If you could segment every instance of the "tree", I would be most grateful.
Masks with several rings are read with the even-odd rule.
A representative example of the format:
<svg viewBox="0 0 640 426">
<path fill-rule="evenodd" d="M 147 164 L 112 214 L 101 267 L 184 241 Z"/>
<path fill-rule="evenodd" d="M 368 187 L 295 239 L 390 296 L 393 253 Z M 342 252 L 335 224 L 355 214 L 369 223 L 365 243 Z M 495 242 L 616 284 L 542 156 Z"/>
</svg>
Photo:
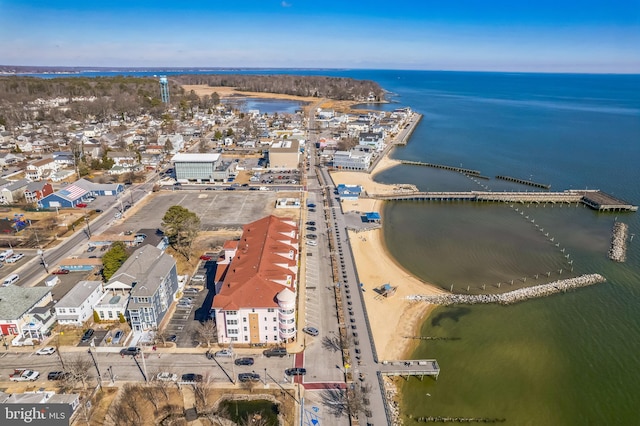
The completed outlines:
<svg viewBox="0 0 640 426">
<path fill-rule="evenodd" d="M 164 233 L 168 238 L 169 242 L 174 249 L 188 260 L 190 259 L 192 248 L 192 244 L 198 234 L 200 227 L 200 220 L 196 214 L 183 207 L 175 205 L 169 208 L 163 218 L 162 225 L 164 229 Z"/>
<path fill-rule="evenodd" d="M 92 362 L 85 356 L 78 354 L 75 358 L 65 364 L 67 368 L 68 376 L 68 380 L 73 383 L 81 382 L 84 388 L 86 389 L 87 381 L 91 377 L 90 372 L 92 370 L 93 366 Z"/>
<path fill-rule="evenodd" d="M 200 322 L 197 326 L 195 330 L 195 339 L 201 343 L 206 343 L 207 347 L 210 347 L 210 344 L 216 341 L 217 334 L 217 330 L 215 322 L 213 320 L 209 320 L 204 322 Z"/>
<path fill-rule="evenodd" d="M 214 106 L 220 104 L 220 97 L 218 93 L 217 92 L 213 92 L 211 96 L 211 100 Z"/>
<path fill-rule="evenodd" d="M 172 143 L 168 136 L 164 144 L 164 151 L 167 153 L 172 152 L 174 148 Z"/>
<path fill-rule="evenodd" d="M 208 400 L 213 390 L 211 385 L 212 379 L 207 372 L 203 377 L 202 381 L 197 381 L 193 383 L 193 390 L 195 402 L 196 409 L 200 411 L 204 410 L 208 405 Z"/>
<path fill-rule="evenodd" d="M 126 260 L 130 256 L 126 251 L 125 246 L 123 242 L 118 241 L 113 243 L 110 249 L 104 255 L 102 259 L 103 263 L 103 277 L 107 282 Z"/>
</svg>

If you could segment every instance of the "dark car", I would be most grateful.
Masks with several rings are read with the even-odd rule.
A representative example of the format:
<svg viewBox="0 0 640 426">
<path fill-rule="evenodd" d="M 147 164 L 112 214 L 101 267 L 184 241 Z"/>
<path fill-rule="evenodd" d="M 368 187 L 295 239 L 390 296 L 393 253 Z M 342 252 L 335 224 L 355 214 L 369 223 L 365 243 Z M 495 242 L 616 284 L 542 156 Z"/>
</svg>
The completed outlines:
<svg viewBox="0 0 640 426">
<path fill-rule="evenodd" d="M 306 205 L 308 206 L 306 207 L 311 208 L 315 208 L 316 206 L 316 204 L 310 203 Z"/>
<path fill-rule="evenodd" d="M 202 382 L 203 380 L 203 375 L 199 374 L 191 373 L 186 373 L 188 374 L 183 374 L 180 379 L 184 382 Z"/>
<path fill-rule="evenodd" d="M 314 221 L 308 221 L 307 220 L 306 225 L 311 226 L 315 226 L 316 224 L 316 222 Z"/>
<path fill-rule="evenodd" d="M 104 211 L 101 209 L 95 209 L 95 213 L 101 213 Z"/>
<path fill-rule="evenodd" d="M 128 347 L 121 350 L 120 353 L 123 356 L 128 355 L 135 356 L 139 354 L 140 352 L 140 348 L 136 347 Z"/>
<path fill-rule="evenodd" d="M 81 339 L 81 342 L 87 342 L 94 336 L 92 335 L 96 332 L 92 329 L 87 329 L 89 330 L 86 330 Z"/>
<path fill-rule="evenodd" d="M 317 230 L 317 228 L 313 226 L 309 226 L 305 229 L 308 231 L 309 231 L 313 232 Z"/>
<path fill-rule="evenodd" d="M 70 374 L 63 371 L 53 371 L 49 373 L 48 374 L 47 379 L 53 381 L 58 380 L 62 380 L 68 376 Z"/>
<path fill-rule="evenodd" d="M 270 357 L 274 356 L 283 357 L 287 355 L 287 353 L 286 348 L 273 348 L 263 351 L 263 355 L 269 358 Z"/>
<path fill-rule="evenodd" d="M 234 361 L 235 365 L 244 366 L 250 366 L 254 364 L 254 359 L 249 357 L 245 357 L 243 358 L 238 358 Z"/>
<path fill-rule="evenodd" d="M 175 335 L 171 335 L 167 337 L 167 341 L 170 342 L 176 342 L 177 340 L 177 335 L 173 334 Z"/>
<path fill-rule="evenodd" d="M 231 191 L 236 189 L 233 187 L 226 187 L 225 190 L 228 190 Z"/>
<path fill-rule="evenodd" d="M 238 380 L 241 382 L 256 382 L 260 381 L 260 375 L 256 373 L 242 373 L 238 374 Z"/>
<path fill-rule="evenodd" d="M 67 269 L 58 269 L 52 272 L 53 275 L 59 275 L 68 274 L 71 272 Z"/>
<path fill-rule="evenodd" d="M 285 370 L 285 374 L 289 376 L 305 375 L 306 373 L 306 369 L 304 368 L 290 368 Z"/>
<path fill-rule="evenodd" d="M 87 252 L 92 252 L 96 250 L 96 247 L 94 246 L 90 246 L 89 248 L 88 246 Z"/>
</svg>

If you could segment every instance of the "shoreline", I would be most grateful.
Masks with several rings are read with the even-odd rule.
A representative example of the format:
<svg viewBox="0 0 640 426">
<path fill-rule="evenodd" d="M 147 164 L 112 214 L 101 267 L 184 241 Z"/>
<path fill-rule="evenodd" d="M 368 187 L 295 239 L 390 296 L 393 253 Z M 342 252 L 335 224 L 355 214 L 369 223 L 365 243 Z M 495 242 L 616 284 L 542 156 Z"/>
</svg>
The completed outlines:
<svg viewBox="0 0 640 426">
<path fill-rule="evenodd" d="M 447 294 L 445 290 L 431 283 L 426 282 L 413 275 L 398 263 L 384 242 L 383 229 L 374 229 L 362 232 L 349 231 L 349 240 L 360 280 L 364 285 L 364 298 L 379 360 L 394 360 L 409 359 L 419 343 L 419 340 L 405 338 L 419 335 L 421 327 L 435 306 L 430 304 L 416 304 L 406 298 L 413 294 Z M 398 186 L 375 182 L 373 178 L 376 174 L 400 164 L 399 160 L 389 158 L 392 147 L 385 152 L 372 173 L 336 171 L 330 173 L 334 183 L 361 185 L 367 193 L 392 193 L 398 191 Z M 341 206 L 344 212 L 353 211 L 375 211 L 383 215 L 383 202 L 379 200 L 360 199 L 356 201 L 342 201 Z M 373 289 L 387 283 L 397 288 L 395 295 L 386 298 L 377 294 Z"/>
</svg>

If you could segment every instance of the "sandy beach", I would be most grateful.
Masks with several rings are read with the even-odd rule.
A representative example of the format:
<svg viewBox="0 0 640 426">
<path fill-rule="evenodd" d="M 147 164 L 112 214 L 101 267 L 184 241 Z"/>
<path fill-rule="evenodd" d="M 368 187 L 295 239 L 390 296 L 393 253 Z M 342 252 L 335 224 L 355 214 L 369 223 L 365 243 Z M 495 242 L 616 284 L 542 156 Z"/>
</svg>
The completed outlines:
<svg viewBox="0 0 640 426">
<path fill-rule="evenodd" d="M 349 238 L 360 279 L 366 291 L 364 295 L 379 360 L 388 360 L 407 359 L 417 344 L 418 340 L 409 339 L 405 337 L 418 336 L 420 328 L 432 305 L 424 303 L 413 303 L 406 300 L 406 296 L 417 294 L 432 294 L 445 293 L 442 289 L 417 278 L 401 267 L 390 254 L 384 245 L 382 229 L 356 233 L 350 230 Z M 381 171 L 399 164 L 398 160 L 390 159 L 387 154 L 378 164 L 372 174 L 357 172 L 333 172 L 331 176 L 335 183 L 361 185 L 367 193 L 384 193 L 398 191 L 397 186 L 378 183 L 373 181 L 373 176 Z M 381 213 L 383 203 L 379 200 L 361 199 L 357 201 L 342 203 L 343 211 L 376 211 Z M 397 288 L 395 295 L 385 298 L 378 295 L 373 289 L 387 283 Z"/>
</svg>

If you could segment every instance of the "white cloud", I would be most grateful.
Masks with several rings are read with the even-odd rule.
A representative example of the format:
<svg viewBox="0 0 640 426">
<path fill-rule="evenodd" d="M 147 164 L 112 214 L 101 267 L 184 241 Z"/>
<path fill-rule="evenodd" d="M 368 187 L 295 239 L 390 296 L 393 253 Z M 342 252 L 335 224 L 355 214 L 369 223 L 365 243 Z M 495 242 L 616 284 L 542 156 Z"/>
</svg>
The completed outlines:
<svg viewBox="0 0 640 426">
<path fill-rule="evenodd" d="M 287 7 L 291 7 L 292 5 L 292 4 L 286 1 L 282 1 L 281 4 L 281 6 L 286 8 Z"/>
</svg>

